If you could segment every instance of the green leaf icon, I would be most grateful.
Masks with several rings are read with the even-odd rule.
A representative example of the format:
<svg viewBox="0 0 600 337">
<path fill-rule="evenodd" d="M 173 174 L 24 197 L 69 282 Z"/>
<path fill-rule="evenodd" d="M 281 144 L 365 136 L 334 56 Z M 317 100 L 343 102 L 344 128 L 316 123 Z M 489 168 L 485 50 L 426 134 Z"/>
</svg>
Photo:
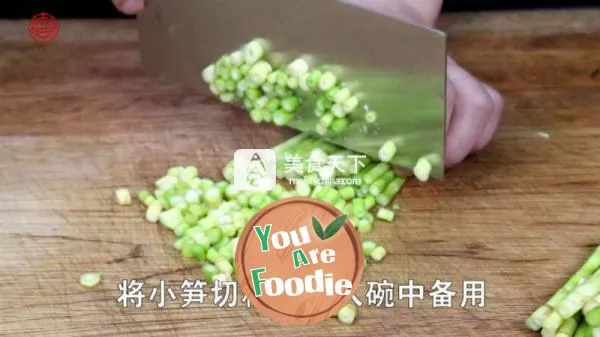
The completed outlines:
<svg viewBox="0 0 600 337">
<path fill-rule="evenodd" d="M 322 240 L 324 240 L 324 232 L 321 225 L 317 219 L 313 216 L 312 218 L 312 222 L 313 228 L 318 237 Z"/>
<path fill-rule="evenodd" d="M 334 236 L 343 226 L 346 219 L 346 215 L 341 215 L 332 221 L 326 228 L 324 234 L 324 239 L 327 239 Z"/>
<path fill-rule="evenodd" d="M 314 217 L 312 217 L 312 222 L 313 228 L 318 237 L 322 240 L 326 240 L 334 236 L 343 226 L 345 222 L 347 215 L 341 215 L 335 219 L 327 226 L 324 231 L 319 221 Z"/>
</svg>

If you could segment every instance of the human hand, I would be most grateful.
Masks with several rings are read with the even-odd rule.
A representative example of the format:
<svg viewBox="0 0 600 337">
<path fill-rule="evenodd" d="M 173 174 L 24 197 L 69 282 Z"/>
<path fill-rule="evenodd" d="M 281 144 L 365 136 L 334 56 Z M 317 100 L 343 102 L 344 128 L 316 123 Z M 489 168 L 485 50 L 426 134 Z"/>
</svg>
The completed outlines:
<svg viewBox="0 0 600 337">
<path fill-rule="evenodd" d="M 134 15 L 138 13 L 143 9 L 145 5 L 145 1 L 143 0 L 113 0 L 113 3 L 117 9 L 125 14 L 132 15 Z"/>
<path fill-rule="evenodd" d="M 445 163 L 446 167 L 451 167 L 463 161 L 469 154 L 480 151 L 485 148 L 492 138 L 498 126 L 504 106 L 503 98 L 497 90 L 477 79 L 455 62 L 452 58 L 447 57 L 446 118 L 446 136 Z M 416 24 L 429 27 L 433 27 L 439 15 L 442 5 L 442 0 L 342 0 L 354 5 L 385 15 Z"/>
<path fill-rule="evenodd" d="M 451 167 L 461 162 L 470 154 L 483 150 L 491 140 L 498 126 L 504 107 L 504 100 L 498 91 L 474 77 L 448 56 L 447 61 L 446 113 L 446 167 Z"/>
</svg>

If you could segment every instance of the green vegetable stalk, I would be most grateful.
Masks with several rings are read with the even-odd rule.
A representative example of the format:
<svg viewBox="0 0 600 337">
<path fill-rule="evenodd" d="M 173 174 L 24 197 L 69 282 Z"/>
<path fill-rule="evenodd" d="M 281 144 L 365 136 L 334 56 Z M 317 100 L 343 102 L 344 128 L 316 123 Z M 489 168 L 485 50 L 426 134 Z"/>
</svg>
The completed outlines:
<svg viewBox="0 0 600 337">
<path fill-rule="evenodd" d="M 561 304 L 586 278 L 595 273 L 600 267 L 600 246 L 598 246 L 593 253 L 577 271 L 569 279 L 547 302 L 536 310 L 534 312 L 526 321 L 526 326 L 530 329 L 536 331 L 545 326 L 545 322 L 552 313 L 554 309 L 558 308 Z M 579 295 L 572 295 L 571 298 L 567 304 L 562 305 L 562 310 L 567 310 L 570 312 L 573 310 L 571 306 L 577 307 L 580 305 L 569 304 L 574 298 L 575 300 L 582 299 Z M 550 323 L 554 322 L 556 318 L 548 320 Z M 570 315 L 565 317 L 568 318 L 573 315 Z M 560 315 L 561 318 L 566 316 Z M 555 327 L 556 323 L 553 324 Z"/>
</svg>

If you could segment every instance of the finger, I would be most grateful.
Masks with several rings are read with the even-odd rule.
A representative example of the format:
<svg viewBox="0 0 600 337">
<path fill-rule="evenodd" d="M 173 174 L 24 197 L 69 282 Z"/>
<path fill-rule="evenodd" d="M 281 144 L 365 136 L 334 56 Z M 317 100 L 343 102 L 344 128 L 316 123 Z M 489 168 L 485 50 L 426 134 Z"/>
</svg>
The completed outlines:
<svg viewBox="0 0 600 337">
<path fill-rule="evenodd" d="M 122 12 L 129 15 L 137 14 L 138 13 L 144 8 L 145 2 L 144 0 L 113 0 L 113 2 L 118 9 Z"/>
<path fill-rule="evenodd" d="M 457 69 L 460 69 L 460 67 L 451 57 L 447 57 L 447 63 L 446 96 L 446 131 L 448 132 L 455 109 L 457 96 L 458 96 L 458 88 L 456 83 L 452 80 L 460 76 L 457 73 Z"/>
<path fill-rule="evenodd" d="M 452 117 L 449 128 L 446 147 L 446 166 L 451 167 L 463 161 L 471 152 L 486 126 L 489 118 L 492 112 L 491 100 L 486 91 L 477 79 L 476 79 L 463 69 L 459 67 L 453 67 L 448 74 L 450 80 L 456 85 L 457 91 L 456 101 Z"/>
<path fill-rule="evenodd" d="M 481 84 L 487 93 L 490 98 L 492 106 L 492 112 L 490 118 L 487 123 L 479 139 L 476 143 L 475 148 L 476 151 L 479 151 L 485 148 L 489 143 L 493 137 L 500 121 L 504 108 L 504 100 L 499 92 L 493 88 L 486 84 Z"/>
<path fill-rule="evenodd" d="M 446 104 L 445 125 L 445 129 L 447 133 L 455 110 L 457 93 L 457 88 L 453 81 L 448 77 L 446 85 Z"/>
</svg>

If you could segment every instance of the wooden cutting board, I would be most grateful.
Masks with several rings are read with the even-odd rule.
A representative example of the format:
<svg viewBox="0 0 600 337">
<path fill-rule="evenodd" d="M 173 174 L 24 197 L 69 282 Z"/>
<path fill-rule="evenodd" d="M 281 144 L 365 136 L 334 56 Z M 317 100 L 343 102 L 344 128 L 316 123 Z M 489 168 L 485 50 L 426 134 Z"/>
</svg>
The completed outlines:
<svg viewBox="0 0 600 337">
<path fill-rule="evenodd" d="M 141 206 L 117 207 L 112 194 L 118 187 L 146 188 L 172 164 L 197 164 L 203 174 L 215 178 L 237 148 L 271 146 L 291 136 L 293 131 L 252 123 L 244 113 L 143 74 L 136 49 L 136 33 L 130 22 L 82 21 L 62 22 L 60 39 L 46 46 L 35 45 L 25 31 L 27 22 L 0 22 L 0 333 L 12 336 L 111 336 L 285 336 L 529 336 L 524 327 L 524 319 L 567 279 L 600 241 L 600 10 L 448 15 L 442 18 L 441 27 L 449 32 L 451 55 L 477 76 L 499 89 L 506 98 L 505 117 L 490 147 L 449 172 L 446 180 L 421 184 L 410 180 L 399 197 L 402 209 L 394 223 L 378 222 L 369 237 L 378 241 L 391 253 L 382 263 L 368 267 L 358 298 L 363 301 L 358 320 L 350 327 L 333 320 L 299 329 L 280 325 L 240 305 L 237 309 L 218 307 L 208 286 L 206 303 L 182 308 L 182 281 L 199 279 L 198 264 L 181 259 L 171 246 L 175 238 L 161 227 L 143 222 Z M 367 282 L 385 280 L 396 284 L 393 309 L 367 305 Z M 145 298 L 140 309 L 131 303 L 125 308 L 117 302 L 121 280 L 140 280 Z M 432 308 L 431 287 L 436 279 L 453 282 L 453 308 Z M 463 307 L 463 281 L 485 281 L 485 307 Z M 407 299 L 398 300 L 398 287 L 411 281 L 424 287 L 424 297 L 410 310 Z M 102 271 L 102 285 L 89 291 L 80 287 L 77 280 L 82 272 Z M 161 281 L 177 296 L 173 301 L 166 292 L 165 308 L 159 308 Z M 154 288 L 160 291 L 150 300 Z"/>
</svg>

